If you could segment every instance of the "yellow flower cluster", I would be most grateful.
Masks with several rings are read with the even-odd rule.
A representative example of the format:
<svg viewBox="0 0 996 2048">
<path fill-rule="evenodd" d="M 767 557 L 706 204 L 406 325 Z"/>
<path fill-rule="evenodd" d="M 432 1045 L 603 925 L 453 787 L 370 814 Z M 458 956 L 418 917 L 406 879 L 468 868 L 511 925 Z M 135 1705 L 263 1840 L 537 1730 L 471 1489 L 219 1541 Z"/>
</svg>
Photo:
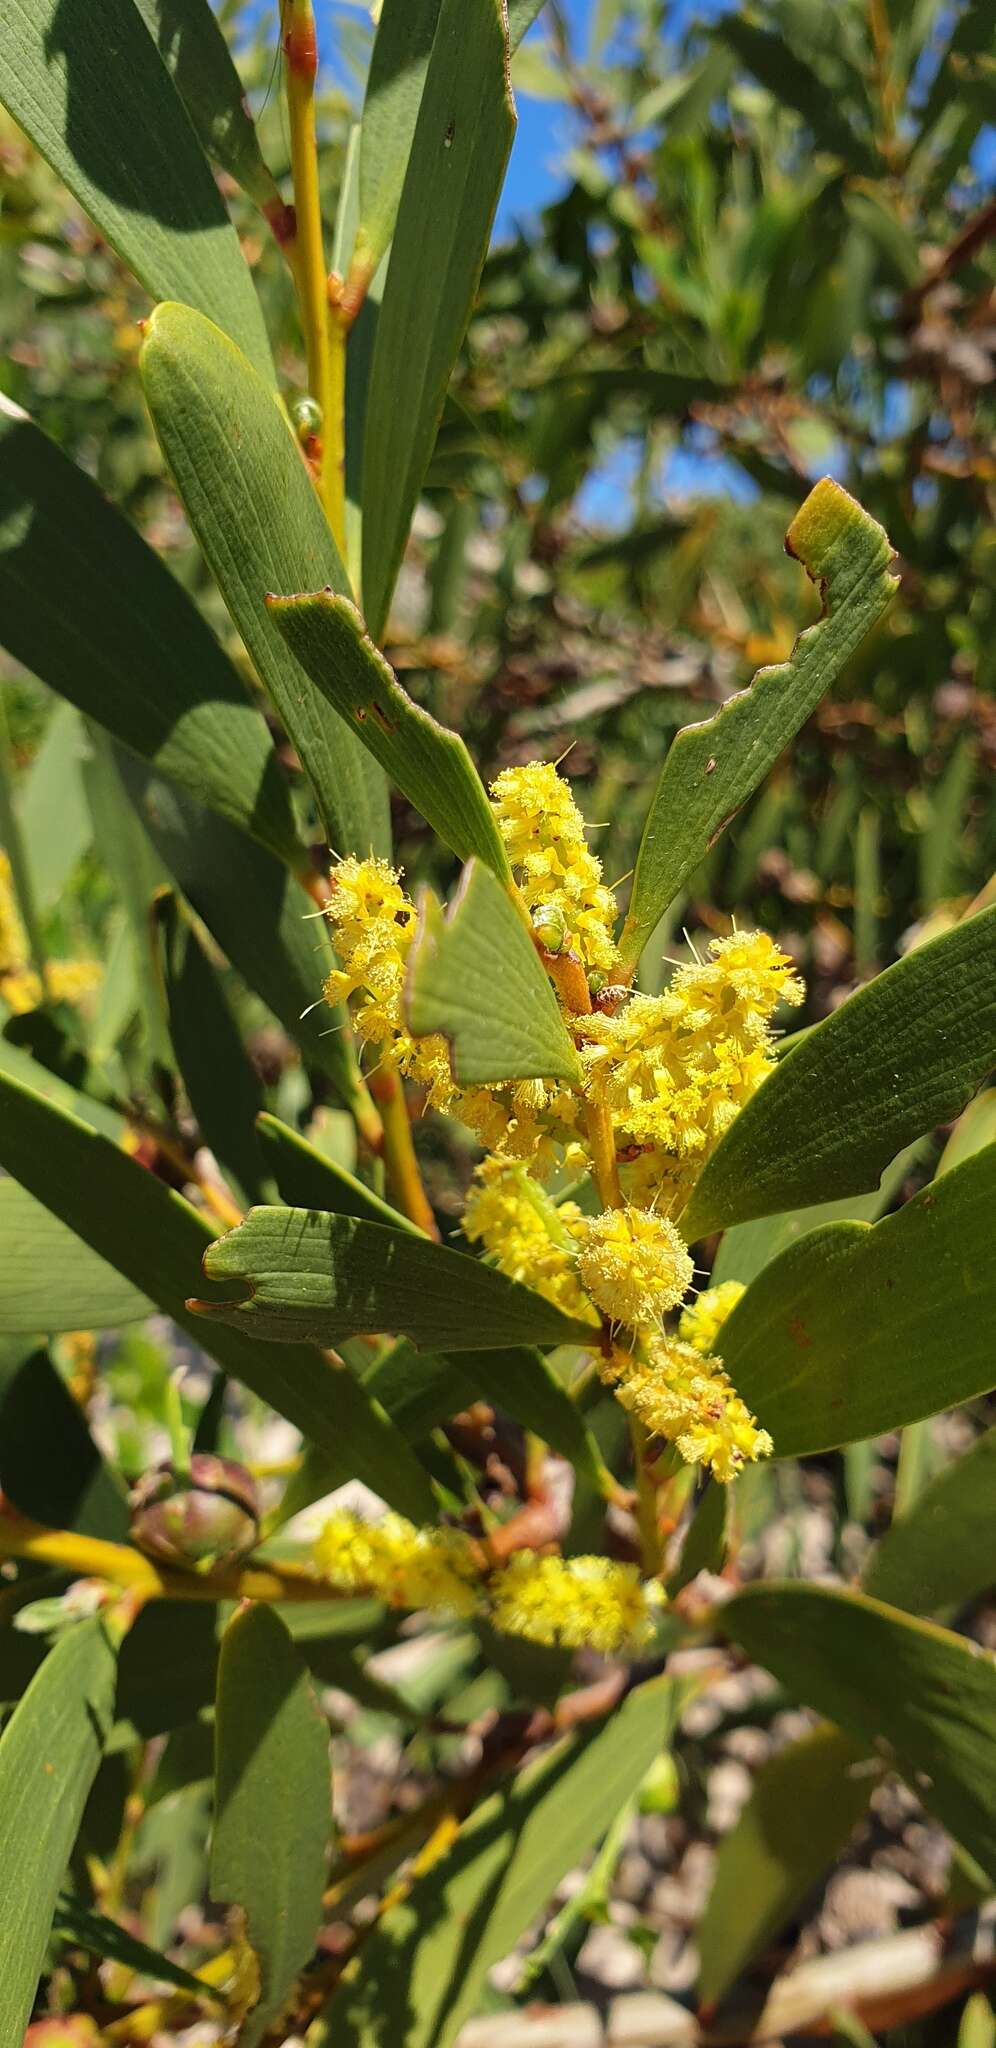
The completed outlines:
<svg viewBox="0 0 996 2048">
<path fill-rule="evenodd" d="M 715 1287 L 702 1291 L 690 1305 L 683 1310 L 678 1327 L 679 1338 L 703 1355 L 714 1353 L 720 1330 L 745 1292 L 743 1283 L 736 1281 L 726 1281 Z"/>
<path fill-rule="evenodd" d="M 374 1524 L 344 1510 L 334 1515 L 324 1526 L 315 1544 L 315 1560 L 324 1578 L 344 1592 L 370 1592 L 392 1607 L 437 1610 L 453 1616 L 471 1614 L 478 1604 L 479 1567 L 471 1540 L 459 1531 L 448 1529 L 421 1529 L 399 1515 L 390 1514 Z"/>
<path fill-rule="evenodd" d="M 351 1016 L 360 1039 L 376 1048 L 387 1048 L 400 1071 L 426 1089 L 431 1106 L 446 1110 L 455 1095 L 446 1042 L 440 1035 L 414 1039 L 406 1029 L 401 1009 L 407 961 L 415 931 L 416 909 L 401 885 L 401 874 L 383 859 L 372 857 L 361 861 L 351 857 L 342 860 L 331 877 L 331 898 L 325 910 L 341 965 L 330 972 L 323 987 L 326 1000 L 333 1006 L 355 997 Z"/>
<path fill-rule="evenodd" d="M 538 930 L 549 932 L 548 945 L 551 952 L 569 948 L 578 954 L 585 967 L 609 978 L 618 967 L 618 954 L 612 935 L 618 909 L 611 891 L 603 884 L 601 864 L 587 846 L 584 821 L 568 784 L 551 764 L 535 762 L 502 770 L 490 788 L 497 823 L 522 896 Z"/>
<path fill-rule="evenodd" d="M 325 1580 L 344 1592 L 369 1592 L 393 1607 L 464 1616 L 479 1612 L 503 1632 L 525 1636 L 535 1642 L 567 1648 L 591 1647 L 605 1654 L 640 1648 L 652 1635 L 664 1595 L 658 1585 L 641 1582 L 637 1568 L 592 1555 L 570 1559 L 521 1550 L 489 1575 L 473 1541 L 458 1530 L 420 1529 L 394 1513 L 373 1524 L 343 1510 L 328 1520 L 315 1543 L 314 1561 Z"/>
<path fill-rule="evenodd" d="M 770 1455 L 773 1447 L 769 1434 L 760 1427 L 732 1386 L 719 1357 L 705 1357 L 694 1346 L 664 1335 L 649 1341 L 645 1357 L 616 1350 L 601 1370 L 625 1407 L 637 1416 L 647 1431 L 673 1442 L 687 1463 L 705 1465 L 721 1483 L 729 1483 L 745 1465 Z"/>
<path fill-rule="evenodd" d="M 585 1018 L 582 1051 L 588 1095 L 610 1111 L 619 1151 L 636 1155 L 623 1179 L 630 1200 L 667 1207 L 684 1201 L 709 1152 L 771 1069 L 773 1050 L 769 1022 L 778 1002 L 799 1003 L 804 992 L 788 961 L 765 933 L 737 934 L 711 942 L 709 961 L 679 968 L 661 996 L 634 995 L 616 1014 Z"/>
<path fill-rule="evenodd" d="M 38 1007 L 43 998 L 42 982 L 37 972 L 29 963 L 29 948 L 17 907 L 9 859 L 0 848 L 0 998 L 14 1014 L 22 1014 Z M 45 993 L 52 1002 L 77 1003 L 99 985 L 101 974 L 100 966 L 94 961 L 48 961 L 45 965 Z"/>
<path fill-rule="evenodd" d="M 609 1210 L 592 1219 L 581 1218 L 576 1230 L 580 1240 L 579 1271 L 585 1290 L 607 1317 L 635 1328 L 659 1325 L 665 1313 L 679 1302 L 691 1283 L 694 1269 L 688 1250 L 675 1227 L 667 1219 L 631 1207 Z"/>
<path fill-rule="evenodd" d="M 571 1201 L 557 1205 L 522 1164 L 491 1157 L 480 1168 L 464 1212 L 462 1230 L 469 1242 L 481 1244 L 501 1271 L 547 1298 L 569 1315 L 597 1322 L 598 1318 L 581 1285 L 576 1266 L 577 1247 L 572 1233 L 583 1220 L 580 1209 Z"/>
<path fill-rule="evenodd" d="M 506 1565 L 490 1579 L 491 1619 L 502 1632 L 520 1635 L 541 1644 L 569 1649 L 589 1647 L 603 1654 L 639 1649 L 652 1637 L 664 1593 L 655 1582 L 642 1582 L 636 1567 L 596 1556 L 565 1558 L 523 1550 L 513 1554 Z"/>
</svg>

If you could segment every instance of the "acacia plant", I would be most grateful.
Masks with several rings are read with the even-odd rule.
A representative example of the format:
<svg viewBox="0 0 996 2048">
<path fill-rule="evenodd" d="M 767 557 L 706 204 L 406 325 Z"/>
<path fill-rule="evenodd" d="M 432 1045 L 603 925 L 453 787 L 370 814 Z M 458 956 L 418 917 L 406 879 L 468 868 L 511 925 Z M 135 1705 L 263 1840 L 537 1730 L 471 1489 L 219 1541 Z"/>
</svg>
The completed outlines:
<svg viewBox="0 0 996 2048">
<path fill-rule="evenodd" d="M 996 1050 L 996 907 L 976 905 L 781 1048 L 802 981 L 771 936 L 729 924 L 643 992 L 637 975 L 676 896 L 888 608 L 895 586 L 887 535 L 839 485 L 820 481 L 791 520 L 786 547 L 818 589 L 822 611 L 784 660 L 674 739 L 660 766 L 630 883 L 609 888 L 564 765 L 523 757 L 485 786 L 464 743 L 408 694 L 382 652 L 396 580 L 484 260 L 515 123 L 508 55 L 539 9 L 522 0 L 382 0 L 361 121 L 350 141 L 331 245 L 320 209 L 311 0 L 282 0 L 281 44 L 293 193 L 286 199 L 263 161 L 228 51 L 205 0 L 37 0 L 0 18 L 0 80 L 10 109 L 153 300 L 140 350 L 145 398 L 166 465 L 241 642 L 232 656 L 148 543 L 23 411 L 0 400 L 1 629 L 7 649 L 90 722 L 89 789 L 126 909 L 154 919 L 140 990 L 148 1065 L 140 1087 L 106 1019 L 77 1024 L 96 966 L 49 958 L 17 808 L 4 781 L 0 1088 L 5 1616 L 0 1992 L 3 2043 L 20 2043 L 53 1943 L 63 2040 L 140 2041 L 200 2017 L 238 2040 L 446 2048 L 556 1887 L 660 1779 L 683 1706 L 747 1656 L 825 1720 L 778 1759 L 778 1800 L 796 1823 L 776 1882 L 756 1806 L 727 1844 L 701 1930 L 701 2003 L 707 2013 L 844 1843 L 885 1770 L 910 1780 L 984 1890 L 996 1877 L 996 1670 L 959 1634 L 913 1617 L 930 1542 L 914 1514 L 870 1557 L 866 1589 L 761 1579 L 737 1591 L 738 1505 L 766 1467 L 866 1441 L 989 1391 L 996 1149 L 986 1081 Z M 158 1310 L 219 1372 L 199 1418 L 174 1377 L 164 1392 L 173 1455 L 144 1473 L 102 1458 L 89 1431 L 94 1356 L 77 1337 L 74 1374 L 57 1371 L 45 1340 L 137 1322 Z M 366 1836 L 338 1828 L 317 1678 L 420 1737 L 427 1790 Z M 306 391 L 281 389 L 254 287 L 208 158 L 258 206 L 292 273 L 307 361 Z M 165 1923 L 127 1916 L 137 1826 L 169 1795 L 196 1793 L 192 1856 Z M 267 1095 L 242 1043 L 245 990 L 285 1026 L 313 1083 L 338 1101 L 335 1143 L 304 1138 L 305 1098 Z M 392 861 L 391 792 L 416 808 L 456 864 L 448 907 Z M 226 1416 L 273 1411 L 299 1433 L 300 1449 L 265 1479 L 217 1449 Z M 890 1215 L 910 1146 L 965 1113 L 944 1171 Z M 420 1694 L 364 1668 L 366 1653 L 412 1637 L 431 1651 Z M 430 1201 L 413 1119 L 468 1165 L 456 1199 Z M 985 1581 L 964 1540 L 925 1606 L 949 1611 Z M 230 1915 L 224 1947 L 175 1920 L 206 1895 Z M 294 1517 L 348 1481 L 363 1482 L 305 1539 Z"/>
</svg>

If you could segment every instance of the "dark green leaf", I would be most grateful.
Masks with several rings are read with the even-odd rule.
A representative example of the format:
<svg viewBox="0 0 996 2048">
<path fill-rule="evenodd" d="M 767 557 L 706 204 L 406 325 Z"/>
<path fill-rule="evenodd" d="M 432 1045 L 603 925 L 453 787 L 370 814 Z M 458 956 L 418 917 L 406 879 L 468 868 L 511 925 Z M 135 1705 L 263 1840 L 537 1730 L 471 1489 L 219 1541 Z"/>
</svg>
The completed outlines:
<svg viewBox="0 0 996 2048">
<path fill-rule="evenodd" d="M 774 1257 L 814 1230 L 826 1224 L 840 1221 L 873 1222 L 887 1209 L 898 1192 L 919 1148 L 915 1145 L 902 1151 L 886 1170 L 879 1186 L 864 1195 L 851 1195 L 830 1202 L 740 1223 L 724 1232 L 710 1277 L 712 1286 L 734 1278 L 745 1285 L 752 1281 Z"/>
<path fill-rule="evenodd" d="M 151 1312 L 151 1301 L 13 1180 L 2 1179 L 0 1183 L 0 1336 L 110 1328 L 139 1320 Z"/>
<path fill-rule="evenodd" d="M 706 1165 L 681 1223 L 690 1241 L 729 1224 L 869 1189 L 900 1148 L 922 1133 L 954 1118 L 990 1072 L 996 1040 L 996 910 L 994 906 L 921 946 L 855 994 L 792 1048 L 739 1116 Z"/>
<path fill-rule="evenodd" d="M 218 1609 L 206 1602 L 156 1601 L 145 1606 L 122 1644 L 115 1701 L 115 1721 L 136 1738 L 148 1740 L 186 1725 L 214 1700 L 218 1660 Z"/>
<path fill-rule="evenodd" d="M 855 648 L 886 609 L 898 583 L 888 572 L 891 552 L 886 534 L 839 485 L 825 477 L 812 491 L 789 528 L 786 545 L 821 589 L 824 610 L 820 620 L 801 634 L 787 662 L 758 670 L 749 689 L 730 698 L 710 719 L 683 729 L 674 739 L 664 763 L 644 828 L 628 912 L 620 942 L 624 959 L 635 962 L 670 902 L 842 670 Z"/>
<path fill-rule="evenodd" d="M 145 542 L 93 484 L 18 408 L 0 394 L 0 637 L 10 653 L 69 701 L 178 783 L 293 865 L 304 862 L 289 797 L 264 721 L 248 700 L 242 683 L 195 606 Z"/>
<path fill-rule="evenodd" d="M 868 1744 L 823 1724 L 775 1755 L 759 1772 L 734 1827 L 720 1842 L 712 1888 L 696 1936 L 702 1961 L 698 1996 L 708 2004 L 723 1997 L 741 1971 L 760 1954 L 790 1918 L 804 1910 L 810 1891 L 841 1852 L 866 1809 L 880 1773 L 868 1756 Z"/>
<path fill-rule="evenodd" d="M 411 1442 L 419 1442 L 430 1430 L 482 1397 L 538 1436 L 569 1461 L 604 1498 L 612 1484 L 596 1444 L 573 1400 L 542 1353 L 527 1348 L 475 1350 L 442 1356 L 417 1350 L 402 1340 L 363 1373 L 363 1383 Z"/>
<path fill-rule="evenodd" d="M 514 131 L 515 117 L 509 86 L 507 33 L 503 0 L 442 0 L 402 194 L 376 337 L 367 404 L 363 466 L 363 608 L 372 638 L 381 639 L 412 516 L 431 454 L 451 372 L 469 320 Z M 318 588 L 328 577 L 305 578 L 307 588 Z"/>
<path fill-rule="evenodd" d="M 282 1201 L 289 1206 L 363 1217 L 370 1221 L 419 1234 L 418 1227 L 359 1180 L 276 1117 L 264 1112 L 259 1116 L 257 1128 L 266 1164 L 275 1179 Z"/>
<path fill-rule="evenodd" d="M 45 1958 L 58 1893 L 112 1719 L 116 1660 L 100 1621 L 96 1617 L 72 1627 L 45 1659 L 0 1737 L 0 1808 L 4 1816 L 4 1855 L 0 1871 L 0 2038 L 14 2046 L 23 2040 Z"/>
<path fill-rule="evenodd" d="M 511 880 L 508 860 L 486 793 L 462 738 L 439 723 L 410 698 L 366 632 L 361 615 L 349 599 L 321 590 L 315 594 L 269 600 L 268 610 L 302 669 L 448 847 L 463 861 L 476 854 L 504 882 Z"/>
<path fill-rule="evenodd" d="M 685 1538 L 678 1564 L 668 1581 L 667 1590 L 671 1600 L 702 1571 L 719 1574 L 726 1557 L 728 1512 L 730 1488 L 708 1478 L 704 1488 L 697 1500 Z"/>
<path fill-rule="evenodd" d="M 264 1199 L 271 1192 L 255 1130 L 255 1119 L 262 1107 L 262 1089 L 246 1055 L 223 990 L 190 921 L 174 896 L 162 895 L 156 900 L 155 915 L 171 1040 L 177 1064 L 202 1135 L 223 1169 L 234 1177 L 238 1192 L 250 1200 Z"/>
<path fill-rule="evenodd" d="M 117 1542 L 128 1539 L 129 1520 L 123 1492 L 101 1457 L 79 1405 L 74 1401 L 44 1349 L 9 1343 L 0 1346 L 0 1493 L 23 1514 L 45 1525 Z"/>
<path fill-rule="evenodd" d="M 864 1587 L 871 1596 L 912 1612 L 930 1614 L 958 1608 L 990 1587 L 994 1576 L 991 1544 L 994 1491 L 996 1487 L 996 1431 L 994 1427 L 979 1437 L 969 1450 L 934 1476 L 906 1514 L 896 1519 L 874 1551 L 864 1575 Z"/>
<path fill-rule="evenodd" d="M 209 0 L 135 0 L 204 147 L 216 163 L 241 185 L 261 210 L 282 209 L 281 195 L 264 161 L 246 100 L 245 89 Z"/>
<path fill-rule="evenodd" d="M 777 1582 L 746 1589 L 720 1610 L 721 1628 L 800 1699 L 894 1761 L 926 1804 L 993 1879 L 996 1875 L 996 1785 L 990 1765 L 996 1730 L 996 1660 L 973 1643 L 861 1595 L 823 1587 Z"/>
<path fill-rule="evenodd" d="M 996 1146 L 988 1146 L 876 1226 L 838 1222 L 811 1232 L 765 1267 L 722 1328 L 722 1354 L 737 1389 L 771 1431 L 779 1457 L 803 1455 L 880 1434 L 988 1391 L 993 1379 L 991 1333 L 996 1304 L 996 1264 L 991 1253 L 996 1196 Z"/>
<path fill-rule="evenodd" d="M 777 104 L 793 108 L 810 128 L 816 145 L 842 158 L 849 171 L 875 177 L 882 170 L 877 154 L 864 136 L 853 127 L 841 109 L 839 96 L 828 88 L 825 76 L 794 52 L 784 35 L 765 27 L 740 9 L 724 17 L 714 31 L 754 76 L 773 95 Z"/>
<path fill-rule="evenodd" d="M 92 831 L 82 772 L 86 744 L 78 714 L 69 703 L 56 706 L 46 728 L 44 737 L 21 787 L 20 816 L 36 900 L 43 913 L 56 904 L 71 873 L 91 843 Z M 0 452 L 0 488 L 2 492 L 3 458 Z M 2 450 L 3 418 L 0 414 L 0 446 Z"/>
<path fill-rule="evenodd" d="M 599 1840 L 669 1738 L 676 1699 L 669 1679 L 657 1679 L 635 1689 L 606 1721 L 524 1768 L 512 1785 L 483 1801 L 461 1829 L 452 1848 L 434 1870 L 417 1880 L 407 1900 L 389 1911 L 363 1950 L 357 1975 L 338 1992 L 313 2029 L 314 2048 L 376 2048 L 390 2040 L 409 2048 L 449 2048 L 464 2021 L 475 2011 L 489 1968 L 509 1951 L 549 1899 L 562 1876 Z"/>
<path fill-rule="evenodd" d="M 91 1955 L 116 1962 L 157 1982 L 169 1984 L 203 1998 L 219 2000 L 221 1994 L 186 1970 L 140 1940 L 103 1914 L 93 1911 L 70 1894 L 63 1894 L 57 1902 L 52 1932 L 60 1939 L 82 1949 Z"/>
<path fill-rule="evenodd" d="M 149 322 L 141 356 L 143 382 L 154 425 L 192 525 L 241 634 L 308 775 L 328 841 L 340 853 L 386 852 L 389 841 L 386 786 L 380 770 L 299 666 L 269 615 L 264 598 L 328 586 L 347 593 L 348 581 L 315 491 L 286 416 L 272 392 L 226 335 L 186 305 L 158 307 Z"/>
<path fill-rule="evenodd" d="M 446 917 L 428 891 L 423 899 L 417 937 L 410 957 L 406 1001 L 409 1028 L 415 1036 L 440 1033 L 449 1040 L 454 1078 L 466 1086 L 529 1077 L 580 1079 L 580 1066 L 555 995 L 527 929 L 512 900 L 488 868 L 476 860 L 469 862 Z"/>
<path fill-rule="evenodd" d="M 198 1283 L 201 1259 L 211 1242 L 211 1226 L 190 1204 L 85 1124 L 8 1077 L 0 1075 L 0 1164 L 194 1337 L 229 1372 L 292 1421 L 311 1440 L 334 1451 L 348 1436 L 355 1473 L 401 1511 L 421 1521 L 435 1514 L 431 1487 L 408 1445 L 348 1372 L 310 1348 L 261 1346 L 252 1336 L 189 1313 L 186 1298 Z"/>
<path fill-rule="evenodd" d="M 12 0 L 0 16 L 0 92 L 5 105 L 154 299 L 177 299 L 198 308 L 233 336 L 264 376 L 274 377 L 269 347 L 251 276 L 186 112 L 132 0 L 102 0 L 99 31 L 88 0 Z"/>
<path fill-rule="evenodd" d="M 253 2048 L 282 2009 L 298 1974 L 313 1953 L 319 1929 L 332 1820 L 329 1732 L 301 1655 L 276 1613 L 258 1604 L 238 1612 L 226 1628 L 221 1647 L 216 1714 L 216 1799 L 210 1870 L 211 1896 L 241 1909 L 260 1972 L 259 1998 L 239 2035 L 246 2048 Z"/>
<path fill-rule="evenodd" d="M 480 1261 L 409 1233 L 351 1217 L 305 1210 L 261 1207 L 207 1251 L 203 1267 L 213 1283 L 241 1281 L 252 1291 L 249 1299 L 197 1303 L 203 1316 L 281 1345 L 303 1338 L 325 1345 L 356 1334 L 396 1331 L 432 1348 L 479 1349 L 521 1343 L 554 1343 L 590 1338 L 591 1327 L 566 1317 L 549 1302 Z"/>
</svg>

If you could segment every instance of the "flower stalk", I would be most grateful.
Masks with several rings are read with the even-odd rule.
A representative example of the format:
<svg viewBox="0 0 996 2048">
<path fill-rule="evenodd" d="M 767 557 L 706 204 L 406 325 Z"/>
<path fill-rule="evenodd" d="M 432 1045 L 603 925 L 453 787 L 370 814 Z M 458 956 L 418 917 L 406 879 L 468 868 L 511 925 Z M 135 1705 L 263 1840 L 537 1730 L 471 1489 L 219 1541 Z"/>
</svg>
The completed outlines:
<svg viewBox="0 0 996 2048">
<path fill-rule="evenodd" d="M 281 0 L 280 17 L 294 197 L 294 224 L 283 245 L 295 281 L 306 353 L 309 390 L 322 414 L 321 443 L 317 461 L 318 490 L 340 555 L 345 552 L 345 521 L 343 427 L 345 337 L 337 321 L 333 343 L 319 183 L 315 96 L 318 66 L 317 40 L 312 0 Z"/>
</svg>

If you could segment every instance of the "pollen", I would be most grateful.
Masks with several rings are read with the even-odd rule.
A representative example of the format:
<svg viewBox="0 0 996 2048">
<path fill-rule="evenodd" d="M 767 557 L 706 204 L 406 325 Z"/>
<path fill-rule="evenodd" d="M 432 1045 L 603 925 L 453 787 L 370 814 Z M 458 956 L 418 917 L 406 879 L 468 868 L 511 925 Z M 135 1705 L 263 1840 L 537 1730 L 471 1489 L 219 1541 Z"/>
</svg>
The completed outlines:
<svg viewBox="0 0 996 2048">
<path fill-rule="evenodd" d="M 588 1647 L 607 1655 L 623 1650 L 638 1650 L 652 1638 L 664 1593 L 654 1582 L 642 1582 L 636 1567 L 594 1555 L 568 1559 L 524 1550 L 514 1553 L 502 1570 L 495 1573 L 489 1582 L 490 1612 L 494 1625 L 502 1632 L 519 1635 L 539 1644 L 568 1649 Z"/>
<path fill-rule="evenodd" d="M 323 1578 L 343 1592 L 369 1592 L 392 1607 L 436 1611 L 449 1615 L 470 1615 L 478 1605 L 480 1574 L 475 1548 L 470 1539 L 457 1529 L 421 1529 L 398 1515 L 389 1514 L 377 1522 L 368 1522 L 345 1510 L 330 1517 L 315 1542 L 314 1560 Z"/>
<path fill-rule="evenodd" d="M 575 1229 L 580 1243 L 578 1268 L 583 1286 L 596 1305 L 611 1319 L 635 1327 L 659 1324 L 664 1314 L 678 1303 L 691 1284 L 694 1268 L 687 1248 L 674 1225 L 665 1218 L 636 1208 L 611 1209 L 594 1218 L 581 1218 Z"/>
<path fill-rule="evenodd" d="M 554 926 L 564 945 L 577 953 L 585 967 L 610 976 L 619 963 L 612 933 L 617 911 L 614 894 L 603 884 L 601 864 L 587 845 L 584 820 L 569 785 L 552 764 L 533 762 L 503 770 L 491 786 L 491 798 L 497 824 L 526 906 L 545 932 Z"/>
<path fill-rule="evenodd" d="M 683 1310 L 678 1327 L 678 1337 L 704 1356 L 714 1352 L 720 1330 L 746 1290 L 743 1283 L 731 1280 L 701 1292 L 693 1303 Z"/>
<path fill-rule="evenodd" d="M 463 1231 L 469 1242 L 482 1244 L 494 1264 L 509 1277 L 533 1289 L 570 1315 L 598 1323 L 597 1314 L 583 1291 L 577 1272 L 577 1246 L 571 1231 L 582 1221 L 580 1208 L 570 1201 L 557 1205 L 519 1162 L 492 1157 L 481 1165 L 463 1217 Z"/>
<path fill-rule="evenodd" d="M 704 1358 L 694 1346 L 670 1337 L 660 1337 L 649 1344 L 646 1359 L 617 1349 L 602 1370 L 604 1378 L 613 1385 L 620 1401 L 651 1433 L 674 1443 L 686 1463 L 704 1465 L 721 1484 L 733 1480 L 745 1465 L 772 1455 L 772 1437 L 760 1427 L 733 1387 L 718 1357 Z"/>
</svg>

